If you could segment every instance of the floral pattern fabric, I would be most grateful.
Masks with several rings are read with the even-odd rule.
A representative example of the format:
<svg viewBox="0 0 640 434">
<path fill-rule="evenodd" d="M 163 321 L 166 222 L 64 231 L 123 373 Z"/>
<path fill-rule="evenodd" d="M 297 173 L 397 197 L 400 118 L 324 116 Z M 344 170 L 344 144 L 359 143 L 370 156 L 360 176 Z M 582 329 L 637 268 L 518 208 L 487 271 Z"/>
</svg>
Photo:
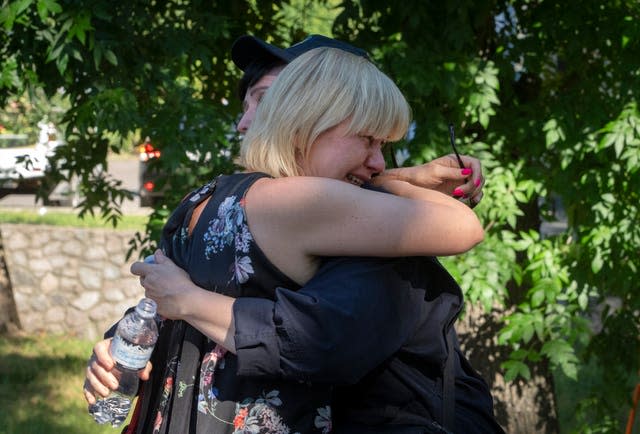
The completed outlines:
<svg viewBox="0 0 640 434">
<path fill-rule="evenodd" d="M 236 356 L 213 342 L 185 322 L 165 320 L 160 328 L 160 336 L 152 357 L 154 369 L 151 380 L 144 384 L 142 417 L 136 429 L 137 433 L 180 434 L 193 433 L 266 434 L 331 433 L 330 387 L 271 378 L 240 377 L 236 375 Z M 163 231 L 162 247 L 166 254 L 189 273 L 194 283 L 206 289 L 234 297 L 248 296 L 274 298 L 276 288 L 280 286 L 295 289 L 299 287 L 270 263 L 256 244 L 251 234 L 244 210 L 245 194 L 252 183 L 267 175 L 254 173 L 223 176 L 189 195 L 172 215 Z M 192 234 L 188 234 L 189 221 L 195 207 L 208 199 Z"/>
<path fill-rule="evenodd" d="M 249 275 L 254 272 L 251 262 L 251 258 L 247 255 L 253 240 L 244 216 L 244 212 L 242 208 L 243 203 L 237 200 L 236 196 L 230 196 L 225 199 L 218 209 L 217 218 L 213 219 L 209 222 L 209 226 L 203 237 L 206 247 L 204 253 L 206 258 L 210 260 L 213 259 L 215 254 L 221 251 L 226 247 L 233 246 L 235 249 L 233 274 L 238 283 L 244 283 L 249 279 Z"/>
</svg>

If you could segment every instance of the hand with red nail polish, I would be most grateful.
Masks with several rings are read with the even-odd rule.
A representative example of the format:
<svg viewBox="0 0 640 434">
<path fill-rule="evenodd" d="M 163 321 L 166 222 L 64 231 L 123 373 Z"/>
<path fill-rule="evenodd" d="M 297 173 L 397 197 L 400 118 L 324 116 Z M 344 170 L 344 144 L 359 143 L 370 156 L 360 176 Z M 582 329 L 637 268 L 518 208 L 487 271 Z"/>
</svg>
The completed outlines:
<svg viewBox="0 0 640 434">
<path fill-rule="evenodd" d="M 469 201 L 470 205 L 474 205 L 474 198 L 481 198 L 483 183 L 481 162 L 477 159 L 466 155 L 460 155 L 465 167 L 461 169 L 455 155 L 451 154 L 422 165 L 410 167 L 403 167 L 386 170 L 374 179 L 373 184 L 380 185 L 386 179 L 398 179 L 414 185 L 438 191 L 446 195 L 461 198 L 465 193 L 471 198 Z"/>
</svg>

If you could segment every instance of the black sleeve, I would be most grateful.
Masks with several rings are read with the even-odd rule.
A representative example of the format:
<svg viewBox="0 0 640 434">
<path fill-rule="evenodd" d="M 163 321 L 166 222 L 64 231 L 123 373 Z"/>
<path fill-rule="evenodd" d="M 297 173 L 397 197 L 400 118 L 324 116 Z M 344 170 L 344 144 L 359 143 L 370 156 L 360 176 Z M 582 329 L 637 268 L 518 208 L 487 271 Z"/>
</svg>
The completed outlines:
<svg viewBox="0 0 640 434">
<path fill-rule="evenodd" d="M 331 258 L 326 261 L 311 281 L 297 292 L 278 287 L 275 301 L 255 298 L 239 298 L 234 302 L 235 336 L 239 375 L 275 377 L 336 384 L 353 384 L 400 348 L 416 325 L 425 295 L 423 290 L 413 288 L 394 271 L 394 260 L 365 258 Z"/>
</svg>

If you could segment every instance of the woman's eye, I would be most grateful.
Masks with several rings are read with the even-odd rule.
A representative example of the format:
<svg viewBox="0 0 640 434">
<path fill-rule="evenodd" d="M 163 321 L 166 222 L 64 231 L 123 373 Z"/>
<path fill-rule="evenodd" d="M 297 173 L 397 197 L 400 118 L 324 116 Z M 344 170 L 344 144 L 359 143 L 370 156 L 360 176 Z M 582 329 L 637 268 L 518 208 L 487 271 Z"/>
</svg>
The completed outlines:
<svg viewBox="0 0 640 434">
<path fill-rule="evenodd" d="M 371 136 L 365 135 L 361 135 L 360 137 L 365 140 L 367 141 L 368 146 L 372 146 L 374 142 L 374 138 Z"/>
</svg>

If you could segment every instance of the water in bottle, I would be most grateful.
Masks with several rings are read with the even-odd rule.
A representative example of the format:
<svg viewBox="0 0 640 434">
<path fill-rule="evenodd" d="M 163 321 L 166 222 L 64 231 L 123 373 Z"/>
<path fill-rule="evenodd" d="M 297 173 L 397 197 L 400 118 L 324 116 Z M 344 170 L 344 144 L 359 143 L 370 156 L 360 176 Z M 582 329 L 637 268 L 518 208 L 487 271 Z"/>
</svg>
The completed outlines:
<svg viewBox="0 0 640 434">
<path fill-rule="evenodd" d="M 126 315 L 119 323 L 111 344 L 111 354 L 116 364 L 112 372 L 117 378 L 119 383 L 118 388 L 105 398 L 99 400 L 88 409 L 90 413 L 98 423 L 103 424 L 109 423 L 114 427 L 120 426 L 125 420 L 130 410 L 132 401 L 136 395 L 139 381 L 138 372 L 145 367 L 149 359 L 158 336 L 158 330 L 155 320 L 157 305 L 152 299 L 144 298 L 139 302 L 134 311 Z"/>
</svg>

